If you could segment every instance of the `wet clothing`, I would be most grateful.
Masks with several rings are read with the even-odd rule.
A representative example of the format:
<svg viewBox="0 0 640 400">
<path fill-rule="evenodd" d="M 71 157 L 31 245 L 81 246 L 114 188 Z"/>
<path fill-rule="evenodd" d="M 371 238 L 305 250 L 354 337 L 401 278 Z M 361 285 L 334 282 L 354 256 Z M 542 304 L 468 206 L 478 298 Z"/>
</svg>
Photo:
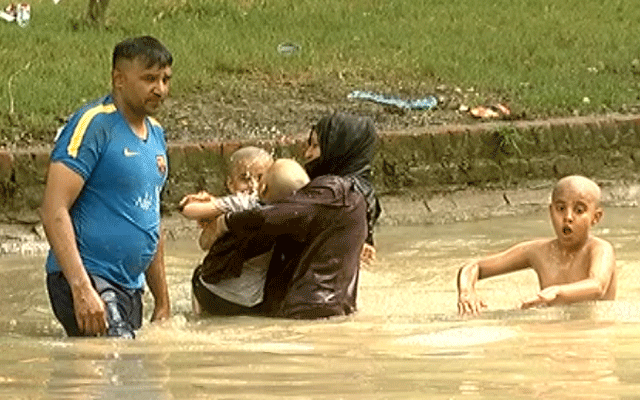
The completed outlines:
<svg viewBox="0 0 640 400">
<path fill-rule="evenodd" d="M 259 199 L 257 193 L 238 193 L 220 197 L 216 199 L 217 205 L 224 213 L 229 212 L 246 210 L 255 208 L 263 206 Z"/>
<path fill-rule="evenodd" d="M 235 264 L 236 269 L 232 270 L 224 267 L 229 265 L 225 258 L 234 255 L 233 250 L 243 245 L 243 241 L 227 233 L 213 243 L 201 265 L 195 269 L 192 281 L 192 289 L 203 311 L 211 315 L 232 315 L 255 314 L 259 312 L 263 298 L 263 294 L 267 271 L 271 257 L 273 242 L 265 247 L 246 242 L 254 252 L 246 252 L 248 258 L 242 263 Z M 236 194 L 223 197 L 218 199 L 220 208 L 228 212 L 249 210 L 264 207 L 255 195 Z"/>
<path fill-rule="evenodd" d="M 304 319 L 311 319 L 350 314 L 356 310 L 357 287 L 359 268 L 359 257 L 367 234 L 366 217 L 366 204 L 364 198 L 351 181 L 337 176 L 320 176 L 283 201 L 275 203 L 260 210 L 250 210 L 226 215 L 226 223 L 230 234 L 241 239 L 242 245 L 230 249 L 230 256 L 225 258 L 225 269 L 232 271 L 255 251 L 255 246 L 268 246 L 275 243 L 264 291 L 264 312 L 270 316 Z"/>
<path fill-rule="evenodd" d="M 70 120 L 57 137 L 51 156 L 51 162 L 61 162 L 84 178 L 84 187 L 70 210 L 71 217 L 81 258 L 88 273 L 100 277 L 129 289 L 141 289 L 144 284 L 144 273 L 155 255 L 160 235 L 160 194 L 167 177 L 166 147 L 163 129 L 151 118 L 146 118 L 148 136 L 145 141 L 135 135 L 109 95 L 80 109 Z M 62 271 L 51 250 L 45 265 L 48 273 Z"/>
<path fill-rule="evenodd" d="M 89 275 L 93 285 L 105 304 L 108 329 L 106 333 L 110 337 L 135 338 L 135 330 L 142 326 L 142 289 L 132 290 L 123 288 L 99 277 Z M 60 321 L 68 336 L 74 337 L 83 336 L 79 331 L 74 311 L 73 299 L 71 289 L 62 272 L 55 272 L 47 275 L 47 287 L 51 304 L 56 318 Z"/>
<path fill-rule="evenodd" d="M 268 251 L 249 259 L 244 262 L 242 270 L 239 276 L 231 276 L 213 283 L 208 282 L 200 277 L 203 287 L 212 293 L 230 302 L 246 307 L 254 307 L 263 301 L 263 294 L 267 271 L 271 258 L 272 250 Z"/>
<path fill-rule="evenodd" d="M 305 167 L 311 179 L 323 175 L 334 175 L 341 176 L 351 181 L 357 189 L 365 198 L 367 205 L 367 243 L 373 245 L 373 228 L 381 213 L 381 207 L 372 183 L 372 165 L 376 150 L 376 143 L 377 137 L 373 121 L 367 117 L 360 117 L 339 113 L 335 113 L 324 117 L 312 128 L 317 134 L 321 152 L 320 157 L 308 163 Z"/>
<path fill-rule="evenodd" d="M 210 287 L 202 278 L 202 266 L 200 265 L 195 270 L 192 279 L 192 287 L 193 293 L 197 300 L 202 310 L 208 315 L 214 316 L 247 315 L 258 315 L 262 313 L 262 296 L 259 302 L 251 306 L 239 304 L 238 302 L 229 301 L 213 292 Z M 262 294 L 263 287 L 260 287 L 260 293 Z M 264 285 L 264 278 L 261 283 Z M 264 269 L 266 274 L 266 267 Z"/>
<path fill-rule="evenodd" d="M 150 118 L 145 119 L 148 136 L 145 141 L 135 135 L 109 95 L 82 108 L 74 114 L 55 139 L 55 145 L 50 158 L 51 162 L 60 162 L 81 176 L 84 181 L 83 188 L 69 211 L 81 259 L 96 288 L 107 305 L 107 316 L 110 320 L 108 334 L 115 336 L 133 337 L 133 330 L 140 328 L 142 311 L 141 295 L 145 282 L 145 273 L 155 256 L 160 236 L 160 194 L 167 178 L 167 161 L 164 131 L 156 121 Z M 71 293 L 54 253 L 50 250 L 46 261 L 47 285 L 54 313 L 70 336 L 78 335 Z M 120 324 L 118 314 L 125 321 Z"/>
</svg>

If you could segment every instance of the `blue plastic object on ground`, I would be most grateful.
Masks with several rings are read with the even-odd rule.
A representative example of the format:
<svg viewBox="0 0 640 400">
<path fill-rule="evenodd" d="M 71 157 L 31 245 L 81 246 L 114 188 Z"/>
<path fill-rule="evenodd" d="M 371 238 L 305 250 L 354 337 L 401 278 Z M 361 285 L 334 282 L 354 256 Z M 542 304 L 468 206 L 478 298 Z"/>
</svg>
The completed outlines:
<svg viewBox="0 0 640 400">
<path fill-rule="evenodd" d="M 347 97 L 351 99 L 356 99 L 367 100 L 386 105 L 395 106 L 400 108 L 416 110 L 427 110 L 435 108 L 438 103 L 436 96 L 428 96 L 422 99 L 408 100 L 401 99 L 397 97 L 357 90 L 351 92 Z"/>
</svg>

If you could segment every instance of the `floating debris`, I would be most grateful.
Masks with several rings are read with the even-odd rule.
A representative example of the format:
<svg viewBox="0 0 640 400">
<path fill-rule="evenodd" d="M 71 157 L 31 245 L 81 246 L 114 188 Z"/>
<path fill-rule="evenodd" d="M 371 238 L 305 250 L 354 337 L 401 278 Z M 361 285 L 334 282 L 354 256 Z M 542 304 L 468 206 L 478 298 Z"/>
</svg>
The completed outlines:
<svg viewBox="0 0 640 400">
<path fill-rule="evenodd" d="M 413 100 L 405 100 L 398 97 L 364 91 L 360 91 L 356 90 L 351 92 L 348 96 L 349 99 L 356 99 L 372 101 L 381 104 L 398 107 L 403 109 L 422 110 L 429 110 L 435 108 L 438 103 L 437 97 L 431 95 L 424 98 Z"/>
<path fill-rule="evenodd" d="M 476 118 L 483 119 L 496 119 L 500 118 L 505 119 L 509 118 L 511 115 L 511 111 L 506 105 L 502 104 L 497 104 L 489 106 L 477 106 L 469 110 L 470 115 Z"/>
</svg>

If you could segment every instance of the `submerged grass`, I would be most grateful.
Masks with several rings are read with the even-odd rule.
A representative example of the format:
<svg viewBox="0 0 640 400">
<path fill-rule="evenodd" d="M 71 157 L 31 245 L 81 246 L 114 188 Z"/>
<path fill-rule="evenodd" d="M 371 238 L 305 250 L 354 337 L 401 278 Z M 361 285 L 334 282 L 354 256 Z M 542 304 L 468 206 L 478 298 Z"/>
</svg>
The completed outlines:
<svg viewBox="0 0 640 400">
<path fill-rule="evenodd" d="M 640 64 L 638 46 L 639 6 L 625 0 L 536 0 L 510 1 L 450 0 L 445 2 L 433 0 L 154 0 L 110 0 L 105 28 L 96 29 L 82 23 L 87 0 L 63 0 L 56 5 L 50 0 L 33 0 L 31 24 L 25 29 L 9 23 L 0 22 L 0 144 L 17 141 L 18 137 L 49 135 L 66 115 L 84 102 L 109 91 L 110 56 L 114 44 L 126 37 L 148 33 L 161 39 L 175 55 L 173 96 L 182 96 L 226 88 L 229 83 L 275 76 L 303 76 L 312 84 L 337 75 L 357 89 L 361 84 L 410 90 L 418 84 L 456 86 L 494 94 L 536 114 L 555 115 L 624 111 L 638 103 Z M 302 47 L 295 57 L 285 57 L 275 50 L 282 42 L 293 42 Z"/>
</svg>

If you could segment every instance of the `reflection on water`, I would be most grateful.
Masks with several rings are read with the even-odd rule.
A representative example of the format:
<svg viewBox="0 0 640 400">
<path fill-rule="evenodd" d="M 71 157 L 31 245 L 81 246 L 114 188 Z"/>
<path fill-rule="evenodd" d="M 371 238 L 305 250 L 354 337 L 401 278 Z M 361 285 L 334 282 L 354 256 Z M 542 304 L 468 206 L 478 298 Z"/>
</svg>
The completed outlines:
<svg viewBox="0 0 640 400">
<path fill-rule="evenodd" d="M 197 319 L 190 312 L 190 273 L 202 256 L 192 239 L 167 242 L 168 277 L 175 318 L 165 323 L 145 326 L 135 341 L 67 339 L 51 314 L 44 285 L 43 257 L 7 257 L 0 259 L 0 348 L 0 398 L 118 399 L 297 398 L 599 398 L 636 397 L 640 386 L 640 283 L 638 279 L 640 215 L 639 209 L 612 209 L 594 232 L 615 244 L 618 260 L 618 301 L 519 311 L 514 309 L 519 299 L 538 290 L 534 273 L 526 271 L 479 282 L 479 290 L 490 307 L 480 318 L 457 317 L 455 282 L 456 269 L 467 259 L 496 251 L 524 239 L 553 234 L 545 214 L 439 226 L 378 228 L 378 263 L 362 271 L 358 314 L 327 321 L 297 321 L 244 317 Z"/>
</svg>

